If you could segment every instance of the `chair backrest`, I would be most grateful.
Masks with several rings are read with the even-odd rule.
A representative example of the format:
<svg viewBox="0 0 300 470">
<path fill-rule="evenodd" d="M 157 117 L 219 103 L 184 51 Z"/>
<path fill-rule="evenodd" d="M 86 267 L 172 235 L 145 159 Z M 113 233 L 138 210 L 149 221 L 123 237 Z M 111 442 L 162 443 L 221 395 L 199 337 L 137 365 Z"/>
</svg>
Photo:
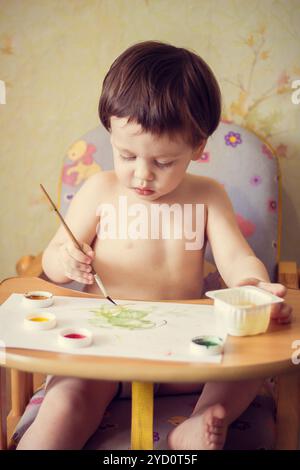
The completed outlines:
<svg viewBox="0 0 300 470">
<path fill-rule="evenodd" d="M 223 184 L 232 202 L 239 226 L 243 234 L 257 255 L 265 264 L 272 280 L 275 280 L 278 257 L 279 232 L 278 223 L 280 219 L 279 188 L 279 176 L 278 163 L 275 155 L 270 146 L 251 132 L 235 124 L 228 122 L 221 122 L 214 134 L 210 138 L 203 154 L 199 160 L 189 163 L 188 172 L 211 177 Z M 76 192 L 87 178 L 98 171 L 105 171 L 113 169 L 113 157 L 109 134 L 103 127 L 99 126 L 86 134 L 79 140 L 73 143 L 68 150 L 64 161 L 61 179 L 60 200 L 60 207 L 63 214 L 67 211 L 70 202 Z M 207 283 L 206 288 L 212 288 L 219 287 L 217 278 L 210 273 L 212 282 Z M 205 257 L 209 262 L 213 262 L 209 246 Z"/>
</svg>

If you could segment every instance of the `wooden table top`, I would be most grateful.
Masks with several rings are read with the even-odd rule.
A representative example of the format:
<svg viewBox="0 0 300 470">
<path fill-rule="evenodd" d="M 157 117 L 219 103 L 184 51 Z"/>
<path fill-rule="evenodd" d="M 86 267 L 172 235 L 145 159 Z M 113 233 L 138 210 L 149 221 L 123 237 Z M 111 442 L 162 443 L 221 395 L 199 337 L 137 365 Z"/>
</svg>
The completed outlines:
<svg viewBox="0 0 300 470">
<path fill-rule="evenodd" d="M 82 356 L 15 348 L 7 348 L 3 366 L 25 371 L 108 380 L 117 380 L 151 382 L 196 382 L 249 379 L 257 377 L 266 377 L 283 373 L 297 371 L 300 366 L 292 364 L 292 343 L 296 340 L 300 340 L 300 291 L 294 290 L 289 290 L 286 300 L 293 308 L 293 322 L 288 325 L 281 325 L 271 322 L 268 330 L 265 334 L 247 337 L 238 337 L 228 336 L 225 347 L 222 363 L 216 364 L 189 362 L 176 362 L 108 357 Z M 3 280 L 0 286 L 0 303 L 4 302 L 12 293 L 24 293 L 30 290 L 50 290 L 55 295 L 101 298 L 100 296 L 79 292 L 59 286 L 38 278 L 13 277 Z M 211 304 L 210 300 L 197 300 L 185 301 L 176 300 L 176 302 L 203 304 Z"/>
</svg>

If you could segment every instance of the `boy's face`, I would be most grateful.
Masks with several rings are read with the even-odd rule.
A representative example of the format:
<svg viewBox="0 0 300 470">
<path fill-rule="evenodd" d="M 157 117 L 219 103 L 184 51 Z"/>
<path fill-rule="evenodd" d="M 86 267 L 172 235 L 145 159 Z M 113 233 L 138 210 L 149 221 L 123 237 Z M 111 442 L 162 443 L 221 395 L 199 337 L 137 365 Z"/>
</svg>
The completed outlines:
<svg viewBox="0 0 300 470">
<path fill-rule="evenodd" d="M 147 132 L 143 131 L 140 125 L 134 122 L 128 122 L 128 118 L 123 118 L 111 117 L 111 141 L 113 149 L 115 172 L 121 184 L 136 194 L 139 198 L 151 201 L 157 200 L 163 196 L 170 193 L 176 189 L 183 179 L 187 168 L 191 160 L 195 160 L 201 157 L 206 141 L 197 149 L 192 148 L 179 136 L 173 138 L 163 135 L 159 137 Z"/>
</svg>

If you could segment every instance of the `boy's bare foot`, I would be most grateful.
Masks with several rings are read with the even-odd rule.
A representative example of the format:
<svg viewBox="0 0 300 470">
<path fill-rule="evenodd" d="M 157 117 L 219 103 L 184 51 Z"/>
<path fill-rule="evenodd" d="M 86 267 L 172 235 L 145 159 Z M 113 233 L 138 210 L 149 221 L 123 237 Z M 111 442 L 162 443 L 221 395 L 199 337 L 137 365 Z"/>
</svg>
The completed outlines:
<svg viewBox="0 0 300 470">
<path fill-rule="evenodd" d="M 217 404 L 206 409 L 202 412 L 195 413 L 169 433 L 168 438 L 168 444 L 170 449 L 175 450 L 219 450 L 223 448 L 227 434 L 226 413 L 225 408 L 221 405 Z"/>
</svg>

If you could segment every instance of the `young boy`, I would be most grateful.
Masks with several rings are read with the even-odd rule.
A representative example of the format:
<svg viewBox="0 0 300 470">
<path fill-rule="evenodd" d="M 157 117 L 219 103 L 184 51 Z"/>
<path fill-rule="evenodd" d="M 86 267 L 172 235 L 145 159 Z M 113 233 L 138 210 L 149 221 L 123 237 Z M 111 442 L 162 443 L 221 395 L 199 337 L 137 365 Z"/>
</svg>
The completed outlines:
<svg viewBox="0 0 300 470">
<path fill-rule="evenodd" d="M 77 239 L 81 241 L 84 254 L 74 246 L 64 228 L 60 227 L 43 254 L 43 270 L 55 283 L 66 283 L 71 279 L 84 283 L 88 292 L 99 293 L 91 272 L 91 261 L 112 298 L 151 300 L 200 298 L 202 294 L 203 264 L 206 240 L 210 242 L 218 269 L 227 286 L 252 284 L 281 296 L 285 296 L 285 288 L 279 284 L 271 284 L 265 267 L 255 256 L 239 231 L 231 205 L 222 186 L 211 179 L 185 173 L 190 161 L 198 159 L 203 152 L 207 139 L 217 127 L 221 109 L 219 88 L 211 70 L 203 60 L 194 53 L 162 43 L 149 41 L 132 46 L 116 59 L 105 78 L 99 106 L 100 119 L 110 133 L 114 157 L 114 171 L 101 172 L 89 178 L 74 198 L 67 214 L 66 221 Z M 46 388 L 46 394 L 37 417 L 20 442 L 18 449 L 80 449 L 98 426 L 108 405 L 117 393 L 118 383 L 63 377 L 51 377 Z M 206 383 L 192 415 L 173 430 L 168 439 L 170 449 L 222 449 L 228 427 L 248 406 L 258 392 L 261 380 L 248 382 Z M 130 216 L 121 214 L 120 199 L 126 197 L 128 208 L 138 203 L 147 211 L 159 204 L 180 208 L 187 204 L 205 206 L 203 223 L 204 241 L 195 249 L 187 249 L 186 240 L 162 236 L 148 237 L 128 236 L 101 236 L 101 212 L 98 207 L 107 203 L 114 207 L 116 224 L 120 217 L 128 223 Z M 201 390 L 201 384 L 161 384 L 160 393 Z M 290 321 L 290 308 L 284 305 L 272 313 L 281 323 Z M 171 218 L 169 227 L 174 228 L 176 222 Z"/>
</svg>

